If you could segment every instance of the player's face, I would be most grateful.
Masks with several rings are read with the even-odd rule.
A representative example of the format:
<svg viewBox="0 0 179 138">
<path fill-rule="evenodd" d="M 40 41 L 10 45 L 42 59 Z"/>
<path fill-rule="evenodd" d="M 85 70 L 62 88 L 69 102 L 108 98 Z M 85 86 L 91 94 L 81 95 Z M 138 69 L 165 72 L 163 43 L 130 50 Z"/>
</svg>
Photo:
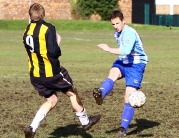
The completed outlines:
<svg viewBox="0 0 179 138">
<path fill-rule="evenodd" d="M 120 18 L 116 17 L 118 18 L 111 19 L 111 21 L 112 25 L 117 32 L 121 32 L 123 30 L 125 23 L 123 19 L 121 22 Z"/>
</svg>

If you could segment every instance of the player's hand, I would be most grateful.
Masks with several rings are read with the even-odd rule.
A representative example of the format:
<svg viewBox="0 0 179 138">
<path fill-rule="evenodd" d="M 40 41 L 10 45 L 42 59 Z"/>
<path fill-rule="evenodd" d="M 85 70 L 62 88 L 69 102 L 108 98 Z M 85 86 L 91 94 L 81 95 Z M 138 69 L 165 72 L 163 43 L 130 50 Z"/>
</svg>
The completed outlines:
<svg viewBox="0 0 179 138">
<path fill-rule="evenodd" d="M 106 44 L 98 44 L 97 46 L 105 51 L 109 51 L 110 47 Z"/>
<path fill-rule="evenodd" d="M 56 40 L 58 45 L 60 45 L 61 39 L 60 35 L 57 33 L 56 34 Z"/>
</svg>

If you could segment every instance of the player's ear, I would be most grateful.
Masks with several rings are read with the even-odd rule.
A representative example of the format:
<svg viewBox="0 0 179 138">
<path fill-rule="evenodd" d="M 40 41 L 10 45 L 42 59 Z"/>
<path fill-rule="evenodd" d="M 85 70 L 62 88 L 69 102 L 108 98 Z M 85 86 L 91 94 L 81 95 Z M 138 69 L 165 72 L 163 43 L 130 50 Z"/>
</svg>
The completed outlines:
<svg viewBox="0 0 179 138">
<path fill-rule="evenodd" d="M 122 23 L 125 24 L 125 19 L 124 20 L 123 18 Z"/>
</svg>

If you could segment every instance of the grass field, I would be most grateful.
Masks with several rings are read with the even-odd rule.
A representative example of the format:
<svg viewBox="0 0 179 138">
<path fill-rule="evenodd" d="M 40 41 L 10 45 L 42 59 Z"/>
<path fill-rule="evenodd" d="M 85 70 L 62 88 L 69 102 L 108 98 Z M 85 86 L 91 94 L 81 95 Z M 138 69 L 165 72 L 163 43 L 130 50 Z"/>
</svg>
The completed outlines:
<svg viewBox="0 0 179 138">
<path fill-rule="evenodd" d="M 38 138 L 115 138 L 120 121 L 123 108 L 123 94 L 125 89 L 124 80 L 117 81 L 113 90 L 106 98 L 102 106 L 96 105 L 92 95 L 92 91 L 94 87 L 98 87 L 107 75 L 112 63 L 118 57 L 100 50 L 96 45 L 100 43 L 106 43 L 113 47 L 116 47 L 116 43 L 113 37 L 113 30 L 109 22 L 71 21 L 57 21 L 52 21 L 62 38 L 61 46 L 62 52 L 60 59 L 62 65 L 67 68 L 76 85 L 85 107 L 87 109 L 88 115 L 92 115 L 98 113 L 102 115 L 100 122 L 87 132 L 83 131 L 78 120 L 72 111 L 69 98 L 59 92 L 59 97 L 60 101 L 56 107 L 41 124 L 37 131 L 36 136 Z M 147 95 L 147 103 L 141 108 L 136 110 L 135 114 L 128 131 L 128 138 L 148 137 L 155 138 L 179 138 L 179 120 L 178 116 L 179 112 L 179 65 L 178 61 L 179 51 L 179 41 L 178 37 L 179 31 L 177 27 L 170 29 L 166 27 L 139 25 L 131 24 L 139 33 L 143 41 L 146 52 L 149 57 L 149 63 L 147 66 L 141 90 Z M 24 138 L 23 131 L 31 122 L 40 105 L 44 102 L 44 98 L 40 97 L 30 84 L 29 77 L 27 70 L 27 56 L 22 43 L 22 35 L 27 21 L 6 21 L 0 20 L 0 84 L 1 88 L 0 103 L 0 136 L 3 138 Z"/>
</svg>

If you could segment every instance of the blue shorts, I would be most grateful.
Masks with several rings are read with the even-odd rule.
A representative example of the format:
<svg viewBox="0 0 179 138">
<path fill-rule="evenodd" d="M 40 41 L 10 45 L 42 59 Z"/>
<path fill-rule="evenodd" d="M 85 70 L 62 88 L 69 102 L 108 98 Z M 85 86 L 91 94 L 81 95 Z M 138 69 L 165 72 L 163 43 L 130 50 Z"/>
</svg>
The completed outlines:
<svg viewBox="0 0 179 138">
<path fill-rule="evenodd" d="M 112 67 L 116 67 L 120 69 L 118 70 L 120 70 L 122 74 L 122 78 L 125 78 L 126 84 L 126 86 L 130 86 L 136 88 L 136 89 L 140 89 L 143 77 L 143 72 L 144 74 L 146 64 L 142 63 L 136 64 L 123 64 L 123 62 L 119 60 L 117 60 L 113 63 Z"/>
</svg>

